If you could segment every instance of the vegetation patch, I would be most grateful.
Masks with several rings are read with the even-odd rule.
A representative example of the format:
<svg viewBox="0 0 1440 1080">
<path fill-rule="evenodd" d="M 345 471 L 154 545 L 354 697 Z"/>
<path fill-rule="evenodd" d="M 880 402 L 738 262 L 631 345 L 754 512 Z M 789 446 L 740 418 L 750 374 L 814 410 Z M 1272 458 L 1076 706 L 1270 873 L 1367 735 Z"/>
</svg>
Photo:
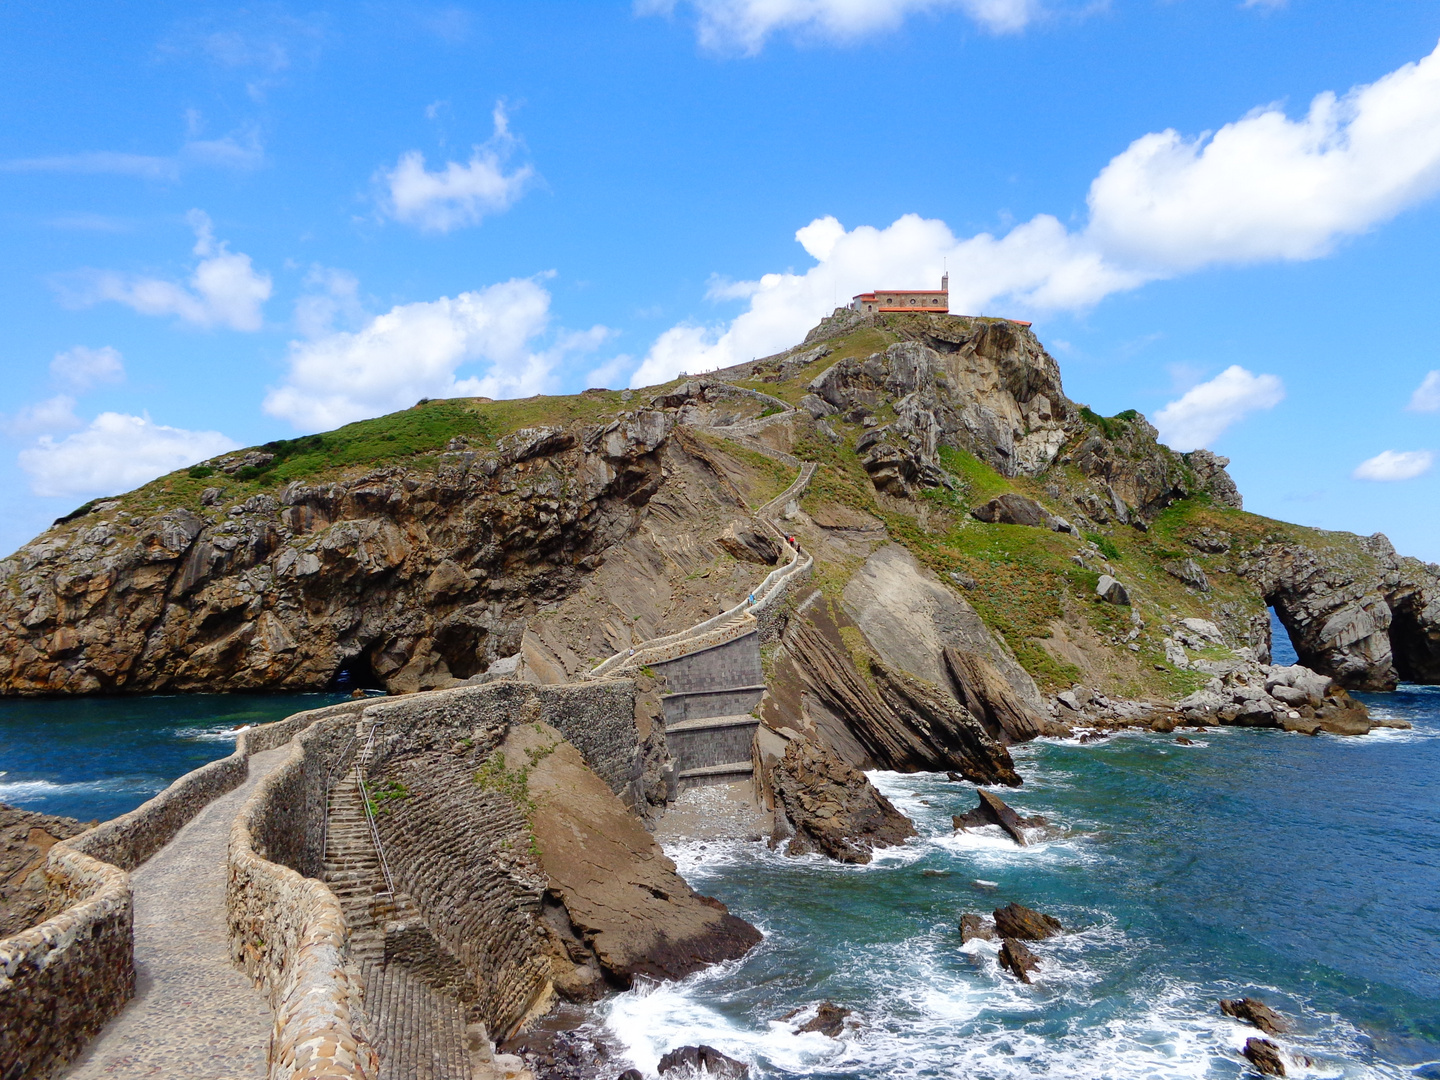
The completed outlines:
<svg viewBox="0 0 1440 1080">
<path fill-rule="evenodd" d="M 404 784 L 395 780 L 388 780 L 376 785 L 367 785 L 367 805 L 372 816 L 380 816 L 390 813 L 394 803 L 409 797 L 410 793 Z"/>
</svg>

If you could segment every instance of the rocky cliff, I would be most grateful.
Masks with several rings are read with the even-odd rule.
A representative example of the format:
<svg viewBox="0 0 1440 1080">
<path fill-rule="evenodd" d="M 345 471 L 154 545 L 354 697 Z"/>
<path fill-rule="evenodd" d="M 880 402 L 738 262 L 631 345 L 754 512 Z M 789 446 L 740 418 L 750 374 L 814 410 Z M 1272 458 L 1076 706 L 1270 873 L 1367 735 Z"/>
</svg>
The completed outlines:
<svg viewBox="0 0 1440 1080">
<path fill-rule="evenodd" d="M 1354 689 L 1440 679 L 1440 570 L 1396 555 L 1385 541 L 1298 528 L 1245 513 L 1221 457 L 1170 452 L 1139 413 L 1102 417 L 1066 397 L 1057 365 L 1027 328 L 1007 321 L 924 315 L 865 318 L 837 311 L 795 349 L 733 369 L 644 391 L 508 401 L 424 402 L 402 413 L 205 462 L 125 495 L 88 504 L 0 563 L 0 694 L 319 688 L 339 681 L 403 691 L 448 686 L 509 664 L 541 682 L 572 679 L 615 651 L 688 626 L 743 599 L 769 568 L 754 510 L 790 482 L 803 460 L 820 467 L 787 522 L 815 560 L 815 596 L 766 661 L 778 675 L 774 723 L 824 733 L 852 765 L 888 755 L 924 768 L 945 739 L 979 761 L 970 725 L 999 742 L 1028 737 L 1056 719 L 1054 693 L 1078 683 L 1107 696 L 1173 701 L 1199 689 L 1228 665 L 1269 658 L 1268 604 L 1282 616 L 1305 664 Z M 1188 618 L 1213 623 L 1218 639 L 1200 640 L 1180 626 Z M 983 684 L 1005 700 L 987 704 L 973 692 Z M 845 680 L 820 674 L 838 663 Z"/>
</svg>

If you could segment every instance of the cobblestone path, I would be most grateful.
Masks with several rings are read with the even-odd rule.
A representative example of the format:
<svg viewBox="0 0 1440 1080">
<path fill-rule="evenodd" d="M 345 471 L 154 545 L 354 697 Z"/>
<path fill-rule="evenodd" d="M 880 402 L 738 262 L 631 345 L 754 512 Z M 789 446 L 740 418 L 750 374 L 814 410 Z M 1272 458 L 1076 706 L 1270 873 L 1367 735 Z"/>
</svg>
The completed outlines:
<svg viewBox="0 0 1440 1080">
<path fill-rule="evenodd" d="M 418 926 L 422 921 L 410 897 L 389 890 L 364 812 L 354 769 L 332 789 L 324 866 L 325 880 L 340 901 L 350 930 L 350 957 L 360 967 L 366 988 L 364 1002 L 381 1061 L 380 1080 L 470 1080 L 469 1058 L 465 1048 L 465 1015 L 459 1001 L 434 987 L 425 974 L 394 958 L 387 961 L 385 924 Z"/>
<path fill-rule="evenodd" d="M 264 1077 L 272 1020 L 267 1000 L 230 961 L 225 910 L 226 854 L 232 821 L 256 783 L 281 763 L 288 747 L 251 755 L 247 782 L 209 804 L 163 848 L 132 873 L 137 994 L 121 1014 L 112 1020 L 65 1075 L 68 1080 L 93 1080 L 97 1078 L 184 1077 L 188 1080 L 257 1080 Z"/>
</svg>

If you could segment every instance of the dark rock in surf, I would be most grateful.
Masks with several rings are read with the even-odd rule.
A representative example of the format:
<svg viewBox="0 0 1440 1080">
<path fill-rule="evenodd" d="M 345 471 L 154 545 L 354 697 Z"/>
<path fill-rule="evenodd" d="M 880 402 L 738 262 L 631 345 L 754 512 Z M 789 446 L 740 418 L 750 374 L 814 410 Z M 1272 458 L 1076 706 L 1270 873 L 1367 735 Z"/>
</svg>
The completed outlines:
<svg viewBox="0 0 1440 1080">
<path fill-rule="evenodd" d="M 995 929 L 1002 937 L 1037 941 L 1046 939 L 1062 932 L 1063 927 L 1059 920 L 1014 902 L 994 911 Z"/>
<path fill-rule="evenodd" d="M 1242 1052 L 1258 1072 L 1264 1075 L 1283 1077 L 1287 1075 L 1285 1065 L 1277 1045 L 1269 1040 L 1257 1037 L 1252 1037 L 1247 1040 Z"/>
<path fill-rule="evenodd" d="M 748 1076 L 748 1066 L 707 1045 L 685 1046 L 672 1050 L 661 1058 L 656 1071 L 662 1076 L 673 1071 L 691 1074 L 707 1074 L 714 1077 L 739 1078 Z"/>
<path fill-rule="evenodd" d="M 983 915 L 968 913 L 961 916 L 959 927 L 963 944 L 975 939 L 986 940 L 993 940 L 995 936 L 993 927 L 985 922 Z"/>
<path fill-rule="evenodd" d="M 620 1073 L 616 1080 L 644 1080 L 643 1075 L 637 1070 L 632 1068 Z"/>
<path fill-rule="evenodd" d="M 872 849 L 900 844 L 917 833 L 913 824 L 871 785 L 865 774 L 847 764 L 814 741 L 801 738 L 788 743 L 783 757 L 773 771 L 772 785 L 777 800 L 795 831 L 786 850 L 792 857 L 817 850 L 844 863 L 869 863 Z"/>
<path fill-rule="evenodd" d="M 1181 745 L 1191 746 L 1195 745 L 1194 741 L 1183 735 L 1181 735 L 1176 737 L 1175 742 Z"/>
<path fill-rule="evenodd" d="M 1268 1034 L 1277 1035 L 1289 1031 L 1289 1025 L 1280 1015 L 1268 1006 L 1256 999 L 1247 997 L 1240 999 L 1221 999 L 1220 1006 L 1222 1013 L 1257 1027 Z"/>
<path fill-rule="evenodd" d="M 978 791 L 979 805 L 965 814 L 952 816 L 952 823 L 956 830 L 998 825 L 1021 847 L 1028 844 L 1023 829 L 1047 826 L 1047 820 L 1039 816 L 1028 818 L 1022 817 L 997 796 L 983 789 Z"/>
<path fill-rule="evenodd" d="M 845 1018 L 852 1014 L 852 1010 L 827 1001 L 820 1005 L 815 1017 L 795 1030 L 797 1034 L 817 1031 L 831 1038 L 838 1038 L 843 1029 Z"/>
<path fill-rule="evenodd" d="M 1001 947 L 998 958 L 1001 967 L 1009 971 L 1022 982 L 1027 984 L 1032 981 L 1028 972 L 1039 970 L 1039 960 L 1027 947 L 1017 940 L 1006 938 Z"/>
</svg>

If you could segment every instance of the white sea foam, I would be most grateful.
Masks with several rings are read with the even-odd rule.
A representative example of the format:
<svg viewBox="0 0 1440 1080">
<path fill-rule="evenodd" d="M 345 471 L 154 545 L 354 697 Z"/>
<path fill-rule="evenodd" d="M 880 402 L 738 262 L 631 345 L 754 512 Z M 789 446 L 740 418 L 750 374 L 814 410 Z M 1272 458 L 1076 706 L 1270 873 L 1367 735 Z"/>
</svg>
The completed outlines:
<svg viewBox="0 0 1440 1080">
<path fill-rule="evenodd" d="M 43 779 L 8 781 L 0 781 L 0 801 L 17 805 L 27 802 L 80 793 L 137 793 L 154 794 L 164 789 L 167 783 L 155 777 L 115 777 L 83 782 L 61 783 Z"/>
<path fill-rule="evenodd" d="M 171 734 L 178 739 L 189 741 L 234 743 L 239 733 L 249 729 L 250 725 L 243 725 L 239 727 L 232 725 L 201 727 L 178 727 L 172 730 Z"/>
</svg>

